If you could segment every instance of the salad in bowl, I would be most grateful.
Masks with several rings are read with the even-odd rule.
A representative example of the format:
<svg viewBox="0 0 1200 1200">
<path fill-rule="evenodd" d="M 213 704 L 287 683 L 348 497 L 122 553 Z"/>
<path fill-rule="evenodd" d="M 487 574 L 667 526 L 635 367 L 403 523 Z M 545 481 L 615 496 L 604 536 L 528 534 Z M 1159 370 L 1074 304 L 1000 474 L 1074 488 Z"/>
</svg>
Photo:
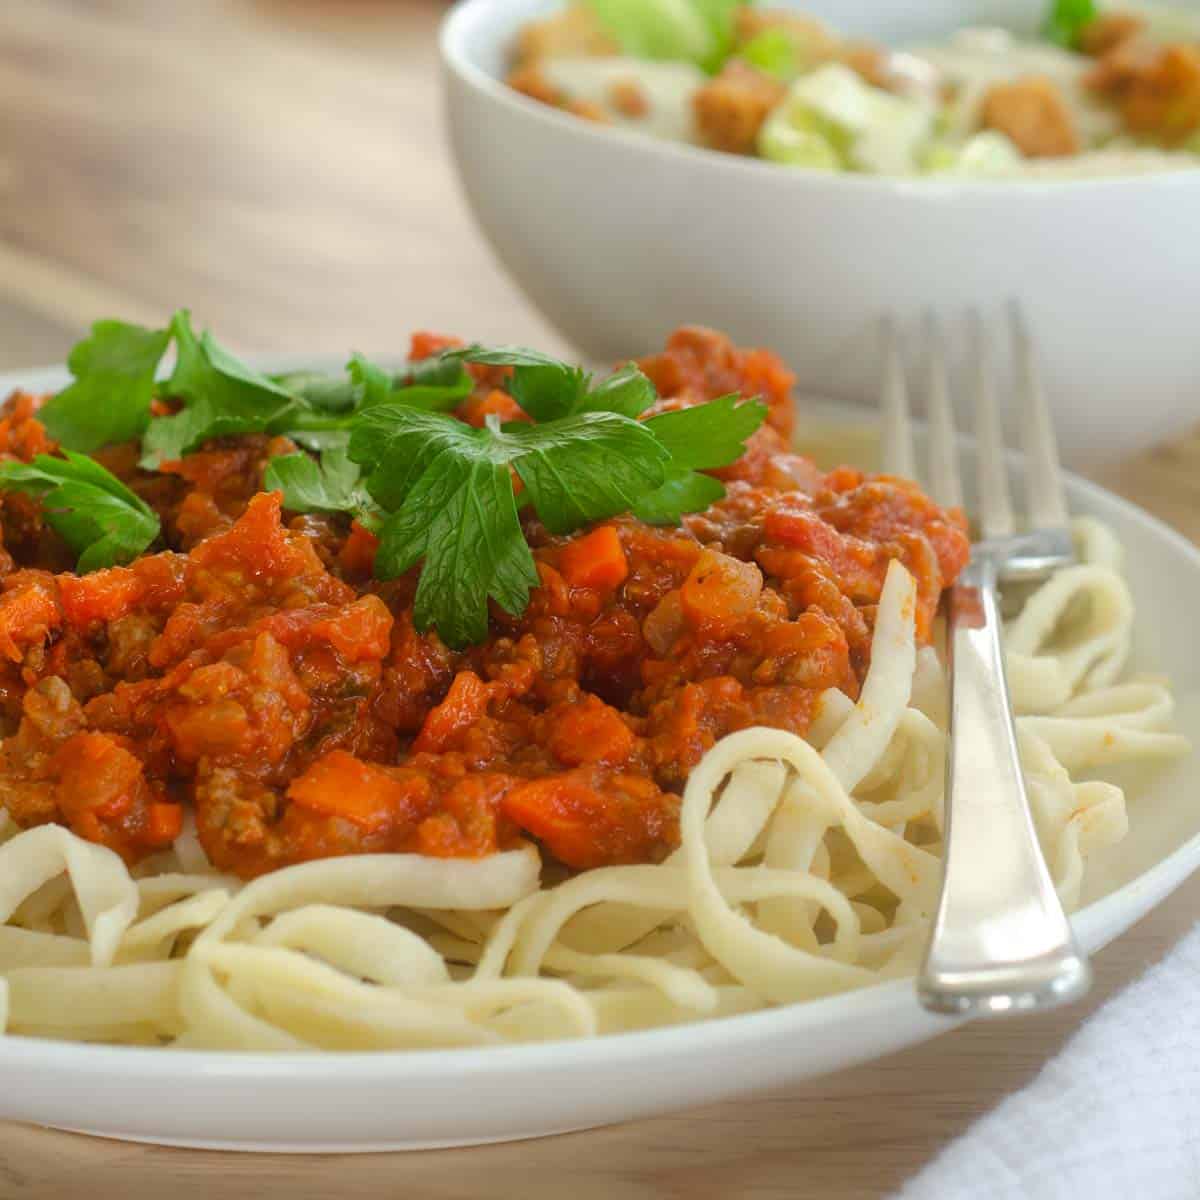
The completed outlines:
<svg viewBox="0 0 1200 1200">
<path fill-rule="evenodd" d="M 988 26 L 965 26 L 940 39 L 900 46 L 850 37 L 799 8 L 774 8 L 730 0 L 574 0 L 567 7 L 524 23 L 516 39 L 506 82 L 517 91 L 576 116 L 671 141 L 802 168 L 892 176 L 946 175 L 1021 179 L 1119 175 L 1200 167 L 1200 13 L 1180 8 L 1100 7 L 1092 0 L 1054 0 L 1031 37 Z"/>
</svg>

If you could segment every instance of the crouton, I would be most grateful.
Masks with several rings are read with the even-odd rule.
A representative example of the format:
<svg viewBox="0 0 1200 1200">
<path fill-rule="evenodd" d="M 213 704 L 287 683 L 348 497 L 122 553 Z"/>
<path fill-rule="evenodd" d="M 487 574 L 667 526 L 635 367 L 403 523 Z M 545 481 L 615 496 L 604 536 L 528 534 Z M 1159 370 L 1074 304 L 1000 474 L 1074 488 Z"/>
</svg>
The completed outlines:
<svg viewBox="0 0 1200 1200">
<path fill-rule="evenodd" d="M 604 30 L 590 9 L 582 5 L 572 5 L 543 20 L 532 22 L 523 27 L 518 38 L 515 57 L 518 65 L 534 64 L 546 58 L 557 57 L 590 57 L 616 55 L 620 52 L 620 47 L 614 38 Z"/>
<path fill-rule="evenodd" d="M 746 5 L 735 10 L 735 48 L 744 45 L 768 30 L 781 30 L 789 35 L 799 49 L 814 62 L 824 61 L 832 56 L 838 44 L 837 39 L 822 22 L 792 11 L 767 9 L 760 9 Z"/>
<path fill-rule="evenodd" d="M 755 153 L 758 133 L 770 112 L 784 97 L 787 89 L 780 81 L 734 58 L 727 64 L 719 75 L 698 90 L 692 100 L 697 128 L 703 141 L 712 148 L 736 154 L 751 155 Z"/>
<path fill-rule="evenodd" d="M 1093 57 L 1100 58 L 1122 43 L 1140 34 L 1146 25 L 1143 18 L 1132 13 L 1108 12 L 1098 16 L 1083 28 L 1081 36 L 1080 47 L 1085 54 Z"/>
<path fill-rule="evenodd" d="M 1060 90 L 1053 81 L 1043 76 L 1030 76 L 993 86 L 985 96 L 982 111 L 983 127 L 1005 134 L 1025 156 L 1037 158 L 1068 156 L 1079 152 L 1081 145 L 1071 112 Z"/>
<path fill-rule="evenodd" d="M 1186 43 L 1159 45 L 1131 40 L 1119 44 L 1099 61 L 1087 79 L 1089 87 L 1117 102 L 1126 127 L 1134 134 L 1155 139 L 1168 146 L 1180 143 L 1200 129 L 1200 48 Z"/>
</svg>

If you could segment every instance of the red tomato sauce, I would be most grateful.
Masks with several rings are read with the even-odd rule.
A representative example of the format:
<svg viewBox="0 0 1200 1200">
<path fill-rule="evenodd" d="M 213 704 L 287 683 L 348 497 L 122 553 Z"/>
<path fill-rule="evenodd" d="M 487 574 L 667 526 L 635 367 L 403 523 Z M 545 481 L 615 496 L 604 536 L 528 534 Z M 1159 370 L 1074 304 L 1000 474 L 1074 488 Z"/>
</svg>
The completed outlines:
<svg viewBox="0 0 1200 1200">
<path fill-rule="evenodd" d="M 869 662 L 871 629 L 887 565 L 899 558 L 918 580 L 918 636 L 926 639 L 943 590 L 966 564 L 968 546 L 962 514 L 942 511 L 913 484 L 844 468 L 825 475 L 790 449 L 792 375 L 768 351 L 739 349 L 711 330 L 683 329 L 642 365 L 661 391 L 660 412 L 732 392 L 763 395 L 771 414 L 737 464 L 723 471 L 728 497 L 677 528 L 653 528 L 626 516 L 561 539 L 525 521 L 541 582 L 521 618 L 493 609 L 489 640 L 459 653 L 412 624 L 417 571 L 385 584 L 370 577 L 375 538 L 343 518 L 285 513 L 279 494 L 260 491 L 270 458 L 296 449 L 287 439 L 251 435 L 214 441 L 158 474 L 139 471 L 135 444 L 96 455 L 159 512 L 168 550 L 82 577 L 68 571 L 72 556 L 42 521 L 37 503 L 11 492 L 0 499 L 0 801 L 22 827 L 57 821 L 133 862 L 173 843 L 189 808 L 213 865 L 247 878 L 310 858 L 406 850 L 436 856 L 484 856 L 532 836 L 550 856 L 573 868 L 658 861 L 677 844 L 679 796 L 689 771 L 719 737 L 757 723 L 805 733 L 821 691 L 834 686 L 856 697 Z M 37 399 L 18 393 L 1 410 L 0 455 L 27 459 L 53 448 L 36 416 Z M 491 411 L 510 417 L 504 370 L 473 368 L 478 386 L 458 415 L 477 424 Z M 425 357 L 453 340 L 419 333 L 413 357 Z"/>
</svg>

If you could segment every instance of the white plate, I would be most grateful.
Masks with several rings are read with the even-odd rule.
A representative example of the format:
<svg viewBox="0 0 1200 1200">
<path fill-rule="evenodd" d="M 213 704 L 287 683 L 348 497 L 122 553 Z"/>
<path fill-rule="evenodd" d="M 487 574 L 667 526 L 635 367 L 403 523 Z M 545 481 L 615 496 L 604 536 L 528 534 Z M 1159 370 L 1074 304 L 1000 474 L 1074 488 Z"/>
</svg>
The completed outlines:
<svg viewBox="0 0 1200 1200">
<path fill-rule="evenodd" d="M 266 1055 L 84 1046 L 31 1039 L 0 1038 L 0 1117 L 131 1140 L 200 1147 L 303 1152 L 429 1148 L 527 1138 L 654 1115 L 791 1083 L 867 1061 L 947 1031 L 955 1022 L 922 1011 L 911 981 L 899 981 L 811 1003 L 662 1030 L 581 1041 L 502 1048 L 362 1054 Z M 1141 671 L 1169 665 L 1180 704 L 1179 725 L 1200 744 L 1200 667 L 1193 615 L 1200 610 L 1200 551 L 1146 513 L 1095 486 L 1073 477 L 1068 483 L 1072 510 L 1105 520 L 1125 542 L 1138 613 L 1134 666 Z M 1131 802 L 1131 833 L 1119 846 L 1089 861 L 1088 905 L 1073 919 L 1081 943 L 1093 952 L 1125 931 L 1200 866 L 1200 762 L 1196 755 L 1161 774 Z M 61 387 L 62 372 L 28 372 L 0 379 L 0 389 Z"/>
</svg>

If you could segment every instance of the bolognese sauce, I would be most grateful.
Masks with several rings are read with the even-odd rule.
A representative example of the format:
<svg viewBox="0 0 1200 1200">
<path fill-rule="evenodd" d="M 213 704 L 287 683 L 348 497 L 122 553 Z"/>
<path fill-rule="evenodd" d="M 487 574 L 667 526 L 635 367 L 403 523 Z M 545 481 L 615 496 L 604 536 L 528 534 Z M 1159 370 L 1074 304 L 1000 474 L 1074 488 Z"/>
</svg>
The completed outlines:
<svg viewBox="0 0 1200 1200">
<path fill-rule="evenodd" d="M 918 583 L 917 636 L 928 640 L 941 593 L 967 562 L 968 544 L 962 514 L 942 510 L 909 481 L 842 468 L 826 474 L 790 449 L 792 376 L 774 354 L 738 348 L 712 330 L 682 329 L 641 366 L 660 392 L 656 412 L 688 407 L 733 391 L 764 397 L 770 413 L 737 463 L 720 471 L 726 498 L 674 527 L 651 526 L 626 515 L 564 537 L 551 535 L 528 511 L 521 518 L 539 578 L 525 612 L 515 617 L 492 605 L 487 641 L 456 651 L 413 621 L 419 566 L 386 583 L 372 577 L 375 535 L 346 517 L 288 513 L 280 493 L 261 490 L 270 459 L 298 449 L 288 438 L 256 434 L 217 439 L 154 473 L 138 469 L 136 444 L 109 447 L 95 456 L 155 511 L 168 549 L 83 576 L 68 570 L 72 557 L 27 495 L 0 497 L 0 716 L 0 802 L 23 827 L 56 821 L 134 862 L 173 843 L 190 811 L 212 864 L 247 879 L 288 864 L 337 855 L 406 850 L 434 856 L 484 856 L 529 836 L 571 869 L 661 860 L 677 845 L 679 796 L 689 771 L 719 737 L 756 724 L 805 733 L 822 692 L 834 687 L 855 698 L 867 668 L 875 610 L 888 564 L 899 558 Z M 17 393 L 3 407 L 0 454 L 24 461 L 54 448 L 37 417 L 39 398 Z M 506 369 L 473 366 L 475 388 L 456 414 L 473 425 L 522 417 L 506 387 Z M 412 355 L 422 359 L 454 341 L 420 333 Z"/>
</svg>

